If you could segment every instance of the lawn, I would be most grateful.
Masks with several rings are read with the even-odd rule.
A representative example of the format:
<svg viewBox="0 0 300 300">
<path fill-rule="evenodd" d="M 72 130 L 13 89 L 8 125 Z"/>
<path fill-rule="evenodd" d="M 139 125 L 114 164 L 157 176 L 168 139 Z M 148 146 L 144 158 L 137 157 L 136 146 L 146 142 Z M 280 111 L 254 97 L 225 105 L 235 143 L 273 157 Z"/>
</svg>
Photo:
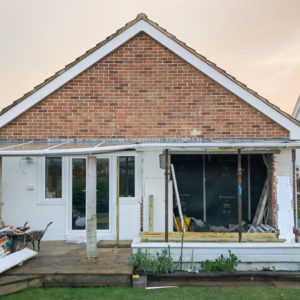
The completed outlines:
<svg viewBox="0 0 300 300">
<path fill-rule="evenodd" d="M 39 288 L 27 290 L 19 293 L 4 296 L 0 297 L 1 300 L 33 300 L 37 299 L 41 300 L 66 299 L 70 299 L 74 300 L 79 299 L 86 299 L 91 300 L 95 299 L 99 300 L 103 299 L 122 300 L 130 299 L 131 300 L 139 299 L 148 300 L 168 299 L 177 300 L 191 300 L 195 299 L 204 300 L 242 300 L 254 299 L 265 300 L 273 300 L 300 299 L 300 289 L 261 288 L 248 287 L 230 288 L 223 287 L 193 288 L 177 288 L 153 290 L 148 290 L 128 288 L 112 287 L 107 287 L 105 288 L 51 288 L 45 289 Z"/>
</svg>

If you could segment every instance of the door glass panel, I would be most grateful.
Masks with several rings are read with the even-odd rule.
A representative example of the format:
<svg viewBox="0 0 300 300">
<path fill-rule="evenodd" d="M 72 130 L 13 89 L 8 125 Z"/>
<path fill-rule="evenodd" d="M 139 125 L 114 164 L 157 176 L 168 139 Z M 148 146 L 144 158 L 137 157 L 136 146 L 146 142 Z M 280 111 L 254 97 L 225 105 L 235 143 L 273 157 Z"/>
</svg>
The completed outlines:
<svg viewBox="0 0 300 300">
<path fill-rule="evenodd" d="M 85 193 L 86 187 L 86 158 L 76 158 L 72 160 L 72 230 L 81 230 L 85 229 L 86 221 L 86 191 Z"/>
<path fill-rule="evenodd" d="M 102 159 L 97 159 L 97 229 L 102 229 L 106 230 L 109 229 L 109 159 L 105 158 L 100 158 Z"/>
<path fill-rule="evenodd" d="M 119 160 L 119 175 L 120 193 L 120 197 L 134 197 L 135 195 L 135 157 L 131 156 L 128 156 L 124 157 L 120 157 Z"/>
</svg>

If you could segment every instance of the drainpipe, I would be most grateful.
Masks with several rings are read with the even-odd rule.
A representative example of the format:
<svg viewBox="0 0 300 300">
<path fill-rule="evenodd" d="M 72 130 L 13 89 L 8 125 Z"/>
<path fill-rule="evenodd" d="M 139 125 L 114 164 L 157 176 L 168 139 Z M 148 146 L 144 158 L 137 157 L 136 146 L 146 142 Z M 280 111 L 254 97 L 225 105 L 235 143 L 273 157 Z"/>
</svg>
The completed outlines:
<svg viewBox="0 0 300 300">
<path fill-rule="evenodd" d="M 168 242 L 168 187 L 169 178 L 168 161 L 168 149 L 166 149 L 165 152 L 165 242 Z"/>
<path fill-rule="evenodd" d="M 241 149 L 238 149 L 238 168 L 237 172 L 238 178 L 238 221 L 239 235 L 239 239 L 238 237 L 239 242 L 242 242 L 242 177 L 241 158 Z"/>
</svg>

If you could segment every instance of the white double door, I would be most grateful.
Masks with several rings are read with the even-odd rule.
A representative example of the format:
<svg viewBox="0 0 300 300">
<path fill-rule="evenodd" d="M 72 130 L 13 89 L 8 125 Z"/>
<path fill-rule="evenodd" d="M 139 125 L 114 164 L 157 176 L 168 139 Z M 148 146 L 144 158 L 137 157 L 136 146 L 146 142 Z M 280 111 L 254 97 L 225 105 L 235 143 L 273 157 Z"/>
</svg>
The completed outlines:
<svg viewBox="0 0 300 300">
<path fill-rule="evenodd" d="M 97 203 L 96 207 L 97 225 L 97 231 L 101 236 L 103 238 L 114 238 L 115 230 L 115 220 L 114 216 L 115 208 L 115 201 L 113 201 L 116 187 L 116 182 L 114 179 L 116 173 L 115 171 L 116 157 L 97 157 L 96 175 L 97 180 L 96 187 Z M 72 233 L 81 233 L 85 232 L 86 224 L 86 185 L 87 181 L 86 176 L 86 157 L 72 157 L 70 162 L 71 166 L 70 174 L 71 182 L 70 181 L 71 207 L 70 218 L 69 222 Z"/>
</svg>

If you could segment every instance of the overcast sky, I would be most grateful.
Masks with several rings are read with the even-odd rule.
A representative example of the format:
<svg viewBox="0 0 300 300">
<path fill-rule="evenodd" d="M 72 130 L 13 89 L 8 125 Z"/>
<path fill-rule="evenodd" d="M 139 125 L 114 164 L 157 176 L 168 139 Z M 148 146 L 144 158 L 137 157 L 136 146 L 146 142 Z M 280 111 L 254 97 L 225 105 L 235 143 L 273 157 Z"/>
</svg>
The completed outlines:
<svg viewBox="0 0 300 300">
<path fill-rule="evenodd" d="M 151 19 L 238 79 L 287 112 L 291 113 L 300 93 L 300 0 L 150 0 L 107 0 L 0 0 L 0 109 L 17 99 L 90 48 L 136 17 L 137 13 L 144 12 Z"/>
</svg>

